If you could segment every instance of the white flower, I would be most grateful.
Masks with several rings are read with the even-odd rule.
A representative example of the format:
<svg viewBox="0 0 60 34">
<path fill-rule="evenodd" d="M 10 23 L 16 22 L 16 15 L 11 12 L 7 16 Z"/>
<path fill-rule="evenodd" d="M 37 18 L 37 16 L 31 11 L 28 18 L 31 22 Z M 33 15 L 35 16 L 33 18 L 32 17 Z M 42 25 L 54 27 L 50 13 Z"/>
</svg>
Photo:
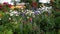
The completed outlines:
<svg viewBox="0 0 60 34">
<path fill-rule="evenodd" d="M 28 9 L 25 11 L 30 11 Z"/>
<path fill-rule="evenodd" d="M 1 21 L 1 17 L 0 19 Z"/>
<path fill-rule="evenodd" d="M 43 11 L 40 12 L 42 13 L 46 11 L 47 12 L 51 12 L 52 7 L 51 6 L 49 7 L 44 6 L 39 9 Z"/>
<path fill-rule="evenodd" d="M 46 9 L 45 8 L 45 6 L 41 7 L 42 10 Z"/>
<path fill-rule="evenodd" d="M 11 18 L 8 19 L 11 20 Z"/>
<path fill-rule="evenodd" d="M 6 12 L 6 14 L 9 14 L 9 12 Z"/>
<path fill-rule="evenodd" d="M 17 13 L 16 16 L 19 16 Z"/>
<path fill-rule="evenodd" d="M 35 18 L 35 16 L 36 15 L 32 14 L 33 18 Z"/>
<path fill-rule="evenodd" d="M 13 16 L 15 14 L 10 13 L 10 16 Z"/>
<path fill-rule="evenodd" d="M 30 13 L 28 12 L 26 12 L 26 15 Z"/>
<path fill-rule="evenodd" d="M 18 14 L 18 11 L 14 11 L 11 13 L 15 14 Z"/>
<path fill-rule="evenodd" d="M 14 11 L 10 13 L 10 16 L 16 15 L 14 16 L 19 16 L 19 12 L 18 11 Z"/>
<path fill-rule="evenodd" d="M 29 19 L 29 17 L 26 18 Z"/>
<path fill-rule="evenodd" d="M 31 11 L 31 12 L 28 13 L 34 14 L 35 13 Z"/>
<path fill-rule="evenodd" d="M 12 12 L 12 10 L 9 11 Z"/>
</svg>

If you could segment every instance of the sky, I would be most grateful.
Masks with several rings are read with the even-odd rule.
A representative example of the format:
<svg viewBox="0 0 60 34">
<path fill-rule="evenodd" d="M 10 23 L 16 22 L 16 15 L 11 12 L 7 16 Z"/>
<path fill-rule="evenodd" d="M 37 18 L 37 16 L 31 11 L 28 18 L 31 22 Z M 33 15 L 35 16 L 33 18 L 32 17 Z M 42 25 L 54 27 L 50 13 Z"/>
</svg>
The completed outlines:
<svg viewBox="0 0 60 34">
<path fill-rule="evenodd" d="M 3 2 L 8 2 L 8 3 L 13 4 L 11 1 L 11 0 L 0 0 L 0 3 L 3 3 Z M 49 3 L 50 0 L 39 0 L 39 2 L 41 2 L 41 3 Z M 18 0 L 18 1 L 20 1 Z M 17 1 L 17 0 L 16 0 Z"/>
<path fill-rule="evenodd" d="M 0 0 L 0 3 L 7 2 L 9 2 L 9 4 L 11 0 Z"/>
<path fill-rule="evenodd" d="M 39 2 L 44 3 L 50 3 L 50 0 L 39 0 Z"/>
</svg>

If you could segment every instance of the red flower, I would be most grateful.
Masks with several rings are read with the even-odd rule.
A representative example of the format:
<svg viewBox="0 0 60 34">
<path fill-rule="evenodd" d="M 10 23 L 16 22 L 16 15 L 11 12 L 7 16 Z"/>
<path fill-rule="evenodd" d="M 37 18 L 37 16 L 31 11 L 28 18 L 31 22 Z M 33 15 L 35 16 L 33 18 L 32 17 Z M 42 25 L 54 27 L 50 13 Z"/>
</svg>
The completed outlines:
<svg viewBox="0 0 60 34">
<path fill-rule="evenodd" d="M 2 3 L 6 5 L 9 3 L 7 2 Z"/>
<path fill-rule="evenodd" d="M 32 7 L 37 8 L 38 4 L 36 2 L 32 2 Z"/>
<path fill-rule="evenodd" d="M 32 18 L 29 18 L 29 21 L 32 22 Z"/>
<path fill-rule="evenodd" d="M 7 2 L 5 2 L 2 4 L 10 8 L 13 6 Z"/>
<path fill-rule="evenodd" d="M 3 12 L 7 12 L 6 8 L 5 10 L 4 8 Z"/>
<path fill-rule="evenodd" d="M 29 18 L 29 20 L 32 20 L 32 18 Z"/>
<path fill-rule="evenodd" d="M 9 4 L 9 8 L 13 7 L 11 6 L 13 5 Z"/>
<path fill-rule="evenodd" d="M 50 0 L 50 2 L 54 2 L 54 0 Z"/>
<path fill-rule="evenodd" d="M 0 4 L 0 9 L 2 9 L 3 8 Z"/>
</svg>

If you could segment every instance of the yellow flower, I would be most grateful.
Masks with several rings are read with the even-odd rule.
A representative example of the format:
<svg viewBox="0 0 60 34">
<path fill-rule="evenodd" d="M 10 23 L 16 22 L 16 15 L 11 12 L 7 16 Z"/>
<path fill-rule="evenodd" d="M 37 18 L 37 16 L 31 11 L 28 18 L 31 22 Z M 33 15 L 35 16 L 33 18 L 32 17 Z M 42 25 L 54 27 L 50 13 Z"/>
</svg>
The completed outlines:
<svg viewBox="0 0 60 34">
<path fill-rule="evenodd" d="M 16 8 L 20 8 L 20 6 L 16 6 Z"/>
<path fill-rule="evenodd" d="M 23 7 L 26 8 L 26 6 Z"/>
<path fill-rule="evenodd" d="M 4 14 L 0 14 L 0 19 L 3 15 Z"/>
<path fill-rule="evenodd" d="M 24 8 L 23 9 L 27 7 L 25 6 L 20 6 L 20 8 Z"/>
<path fill-rule="evenodd" d="M 48 16 L 48 14 L 45 14 L 45 16 Z"/>
<path fill-rule="evenodd" d="M 11 9 L 14 9 L 16 7 L 12 6 Z"/>
</svg>

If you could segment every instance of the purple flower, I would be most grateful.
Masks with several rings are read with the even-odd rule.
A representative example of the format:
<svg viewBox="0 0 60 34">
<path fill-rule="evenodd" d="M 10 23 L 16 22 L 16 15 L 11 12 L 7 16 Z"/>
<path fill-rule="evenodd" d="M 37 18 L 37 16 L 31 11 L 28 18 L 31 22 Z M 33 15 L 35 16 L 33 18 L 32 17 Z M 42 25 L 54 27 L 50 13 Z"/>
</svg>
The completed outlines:
<svg viewBox="0 0 60 34">
<path fill-rule="evenodd" d="M 25 13 L 22 13 L 23 18 L 25 15 Z"/>
<path fill-rule="evenodd" d="M 34 14 L 36 15 L 40 14 L 40 11 L 35 11 Z"/>
</svg>

